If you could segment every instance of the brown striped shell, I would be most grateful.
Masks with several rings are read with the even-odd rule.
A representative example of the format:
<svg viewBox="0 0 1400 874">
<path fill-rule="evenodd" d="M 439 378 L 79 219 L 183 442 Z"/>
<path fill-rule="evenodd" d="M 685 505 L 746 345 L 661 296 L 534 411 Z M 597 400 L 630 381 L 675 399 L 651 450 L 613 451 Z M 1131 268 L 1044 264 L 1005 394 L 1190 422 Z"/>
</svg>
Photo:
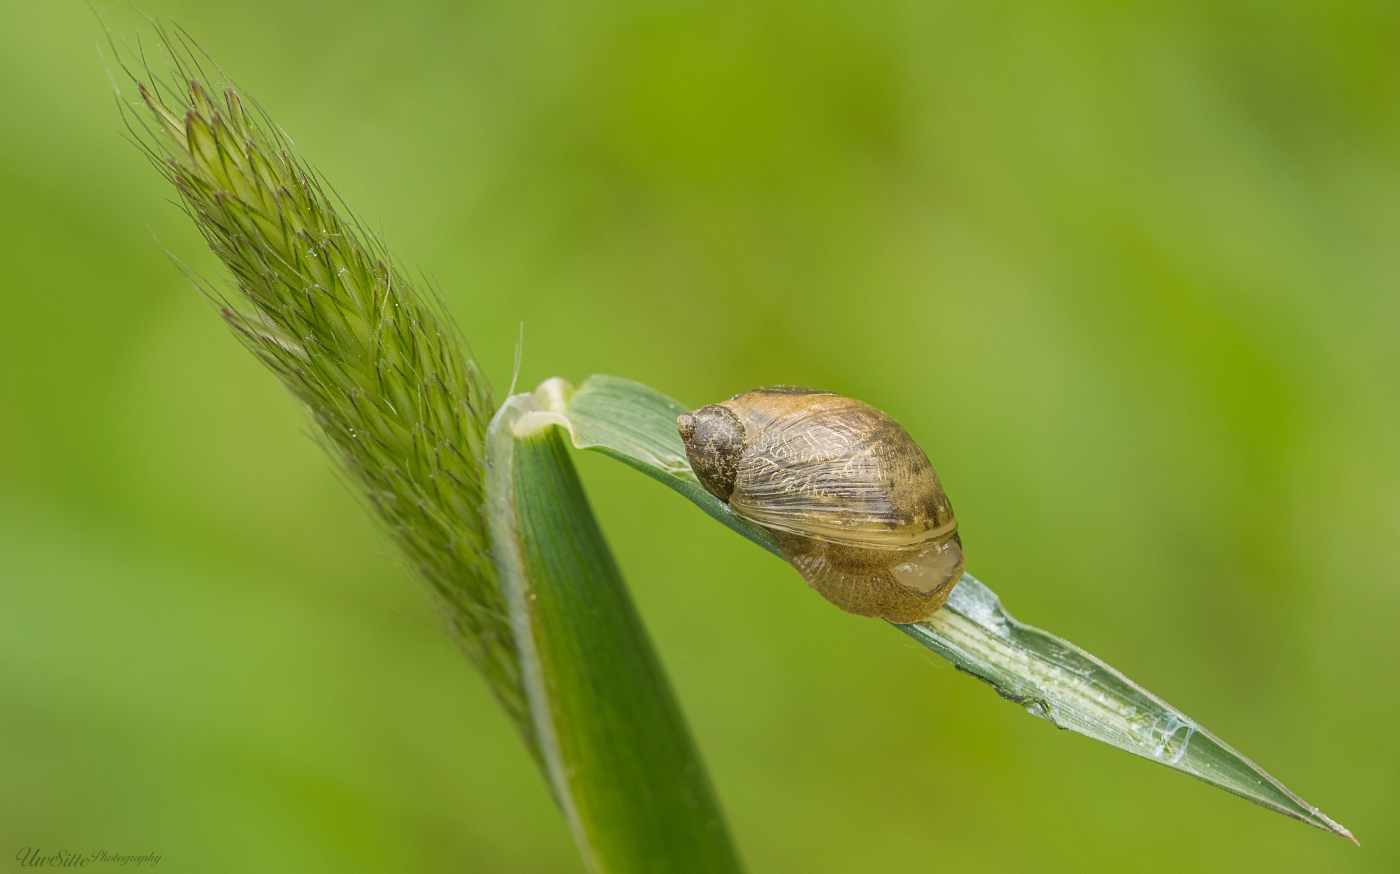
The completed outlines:
<svg viewBox="0 0 1400 874">
<path fill-rule="evenodd" d="M 739 514 L 771 532 L 784 556 L 814 589 L 846 612 L 906 623 L 924 620 L 942 605 L 963 572 L 966 563 L 950 505 L 932 465 L 918 444 L 889 416 L 861 401 L 810 388 L 781 386 L 754 390 L 680 416 L 677 423 L 691 464 L 701 484 Z"/>
</svg>

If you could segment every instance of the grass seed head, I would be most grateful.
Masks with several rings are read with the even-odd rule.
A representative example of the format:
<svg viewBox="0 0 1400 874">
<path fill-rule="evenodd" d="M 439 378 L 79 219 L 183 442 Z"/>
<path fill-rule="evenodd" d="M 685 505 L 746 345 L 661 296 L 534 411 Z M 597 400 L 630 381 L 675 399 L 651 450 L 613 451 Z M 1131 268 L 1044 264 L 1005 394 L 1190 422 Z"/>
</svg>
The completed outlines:
<svg viewBox="0 0 1400 874">
<path fill-rule="evenodd" d="M 493 408 L 489 387 L 436 300 L 418 293 L 375 238 L 338 199 L 333 199 L 280 131 L 226 79 L 203 75 L 194 46 L 180 35 L 173 42 L 160 30 L 166 73 L 158 76 L 149 63 L 128 71 L 142 102 L 127 115 L 138 141 L 177 190 L 183 206 L 232 277 L 236 293 L 218 296 L 222 315 L 246 347 L 260 358 L 308 409 L 325 444 L 425 582 L 460 647 L 479 668 L 533 751 L 535 746 L 504 600 L 491 559 L 482 515 L 484 439 Z"/>
</svg>

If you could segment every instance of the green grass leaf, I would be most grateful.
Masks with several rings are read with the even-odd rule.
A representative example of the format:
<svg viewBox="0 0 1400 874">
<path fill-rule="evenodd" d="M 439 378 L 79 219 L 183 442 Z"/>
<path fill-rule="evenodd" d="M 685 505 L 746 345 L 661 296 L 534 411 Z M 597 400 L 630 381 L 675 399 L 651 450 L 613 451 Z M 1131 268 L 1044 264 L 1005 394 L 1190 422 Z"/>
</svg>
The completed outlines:
<svg viewBox="0 0 1400 874">
<path fill-rule="evenodd" d="M 1002 697 L 1022 705 L 1032 715 L 1189 775 L 1258 804 L 1327 831 L 1355 840 L 1349 831 L 1302 800 L 1266 772 L 1192 720 L 1099 659 L 1045 631 L 1018 622 L 1003 607 L 995 593 L 969 574 L 963 576 L 945 606 L 925 622 L 894 626 L 965 672 L 991 685 Z M 675 489 L 719 521 L 775 555 L 781 556 L 769 533 L 731 512 L 727 505 L 701 488 L 690 469 L 675 419 L 689 408 L 642 384 L 614 377 L 593 375 L 576 390 L 560 379 L 548 380 L 534 394 L 554 422 L 569 427 L 576 447 L 595 450 L 617 458 Z"/>
<path fill-rule="evenodd" d="M 696 746 L 584 494 L 558 427 L 559 417 L 540 412 L 531 395 L 515 395 L 502 406 L 488 430 L 487 518 L 493 554 L 506 595 L 528 701 L 548 778 L 589 870 L 608 872 L 737 872 L 741 870 Z"/>
</svg>

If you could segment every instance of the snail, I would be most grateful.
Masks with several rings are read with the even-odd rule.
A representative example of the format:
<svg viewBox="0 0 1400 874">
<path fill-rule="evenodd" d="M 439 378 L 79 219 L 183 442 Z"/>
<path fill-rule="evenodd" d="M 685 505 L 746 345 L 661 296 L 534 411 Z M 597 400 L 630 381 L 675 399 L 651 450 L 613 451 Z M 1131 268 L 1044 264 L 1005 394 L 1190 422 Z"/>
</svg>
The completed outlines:
<svg viewBox="0 0 1400 874">
<path fill-rule="evenodd" d="M 859 400 L 807 387 L 780 386 L 753 390 L 679 416 L 678 426 L 690 464 L 701 486 L 728 504 L 731 510 L 770 532 L 783 555 L 813 588 L 843 611 L 904 624 L 925 620 L 946 601 L 966 565 L 952 508 L 924 451 L 894 419 Z"/>
</svg>

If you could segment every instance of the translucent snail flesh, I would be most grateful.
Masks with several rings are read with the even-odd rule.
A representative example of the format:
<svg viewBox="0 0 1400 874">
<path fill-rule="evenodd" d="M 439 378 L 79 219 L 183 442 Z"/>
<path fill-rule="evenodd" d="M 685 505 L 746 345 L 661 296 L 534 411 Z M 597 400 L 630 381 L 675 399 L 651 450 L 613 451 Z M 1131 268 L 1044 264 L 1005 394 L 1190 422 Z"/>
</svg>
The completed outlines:
<svg viewBox="0 0 1400 874">
<path fill-rule="evenodd" d="M 677 423 L 693 470 L 704 488 L 729 504 L 733 511 L 771 532 L 782 553 L 813 589 L 846 612 L 904 623 L 925 620 L 944 603 L 966 566 L 954 514 L 936 473 L 922 449 L 891 417 L 861 401 L 813 388 L 781 386 L 754 390 L 680 416 Z"/>
</svg>

